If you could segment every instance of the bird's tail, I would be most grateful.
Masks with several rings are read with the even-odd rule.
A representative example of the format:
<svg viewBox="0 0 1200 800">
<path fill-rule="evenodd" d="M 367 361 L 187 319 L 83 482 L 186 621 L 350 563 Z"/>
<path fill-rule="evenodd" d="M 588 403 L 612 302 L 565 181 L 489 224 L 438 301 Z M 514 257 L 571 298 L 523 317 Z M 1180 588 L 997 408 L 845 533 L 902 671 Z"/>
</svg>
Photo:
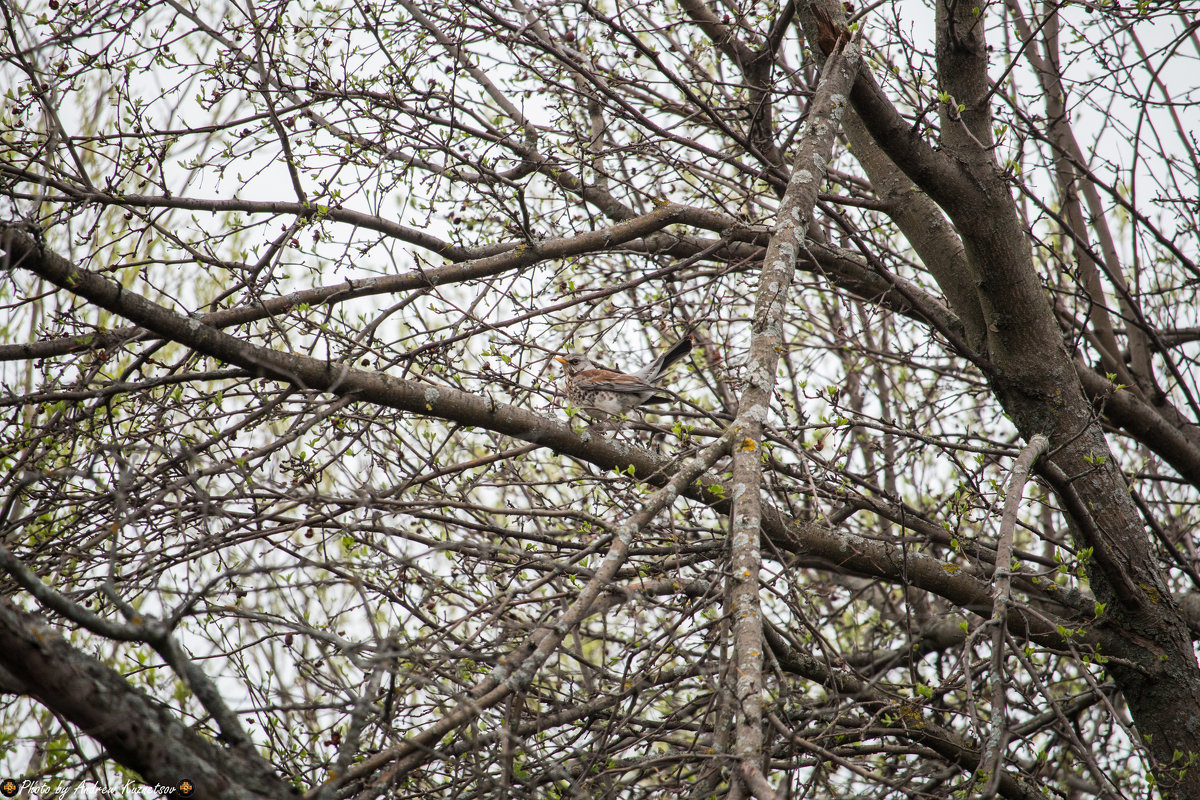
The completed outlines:
<svg viewBox="0 0 1200 800">
<path fill-rule="evenodd" d="M 683 336 L 663 353 L 643 371 L 643 379 L 650 383 L 655 383 L 676 363 L 688 355 L 692 351 L 694 340 L 694 335 L 697 325 L 693 324 L 687 330 Z"/>
</svg>

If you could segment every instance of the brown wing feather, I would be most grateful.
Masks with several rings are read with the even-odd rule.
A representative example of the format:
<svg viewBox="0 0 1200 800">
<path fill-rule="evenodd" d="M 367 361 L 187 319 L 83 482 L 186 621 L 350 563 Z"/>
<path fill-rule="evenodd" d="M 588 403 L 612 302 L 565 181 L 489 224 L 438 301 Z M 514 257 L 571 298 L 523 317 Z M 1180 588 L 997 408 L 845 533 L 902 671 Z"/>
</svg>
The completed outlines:
<svg viewBox="0 0 1200 800">
<path fill-rule="evenodd" d="M 613 371 L 600 369 L 590 369 L 577 373 L 574 377 L 577 386 L 584 387 L 590 390 L 607 391 L 635 394 L 644 392 L 648 390 L 657 391 L 656 387 L 636 377 Z"/>
</svg>

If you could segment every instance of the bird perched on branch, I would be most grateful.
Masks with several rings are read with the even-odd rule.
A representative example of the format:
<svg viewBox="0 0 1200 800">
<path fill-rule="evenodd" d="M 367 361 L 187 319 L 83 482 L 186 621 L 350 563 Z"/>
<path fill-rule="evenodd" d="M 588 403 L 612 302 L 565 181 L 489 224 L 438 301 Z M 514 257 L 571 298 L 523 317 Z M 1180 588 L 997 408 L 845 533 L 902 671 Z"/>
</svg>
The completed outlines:
<svg viewBox="0 0 1200 800">
<path fill-rule="evenodd" d="M 566 396 L 570 404 L 579 408 L 592 419 L 602 419 L 620 415 L 647 405 L 669 402 L 674 398 L 663 393 L 664 389 L 656 385 L 673 365 L 688 355 L 692 348 L 695 326 L 691 326 L 682 338 L 668 348 L 656 359 L 636 372 L 629 374 L 596 366 L 583 354 L 569 354 L 555 358 L 563 364 L 566 375 Z"/>
</svg>

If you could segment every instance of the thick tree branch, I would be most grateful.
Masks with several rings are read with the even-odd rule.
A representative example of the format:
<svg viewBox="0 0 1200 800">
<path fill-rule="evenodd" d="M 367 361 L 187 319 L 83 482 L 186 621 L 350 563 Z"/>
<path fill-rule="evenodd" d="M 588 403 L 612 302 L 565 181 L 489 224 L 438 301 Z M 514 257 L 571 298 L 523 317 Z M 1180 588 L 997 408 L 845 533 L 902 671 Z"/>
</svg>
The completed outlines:
<svg viewBox="0 0 1200 800">
<path fill-rule="evenodd" d="M 168 709 L 128 684 L 125 678 L 100 662 L 80 652 L 43 621 L 16 608 L 9 599 L 0 599 L 0 663 L 21 685 L 21 690 L 72 722 L 103 745 L 118 762 L 141 775 L 149 783 L 173 788 L 184 778 L 195 784 L 197 796 L 234 800 L 292 799 L 290 787 L 276 776 L 257 756 L 216 746 L 177 719 Z"/>
<path fill-rule="evenodd" d="M 1005 642 L 1007 633 L 1007 619 L 1011 589 L 1013 542 L 1024 486 L 1033 464 L 1048 448 L 1048 439 L 1040 434 L 1034 436 L 1015 462 L 1005 493 L 1005 498 L 997 541 L 996 569 L 993 575 L 993 603 L 990 624 L 994 626 L 992 638 L 991 699 L 991 725 L 982 762 L 983 768 L 988 776 L 986 793 L 995 793 L 1001 773 L 1003 754 L 1003 738 L 1007 731 L 1006 698 L 1009 687 L 1004 665 Z"/>
<path fill-rule="evenodd" d="M 784 345 L 784 326 L 789 290 L 820 188 L 823 183 L 846 103 L 846 94 L 860 68 L 861 58 L 857 43 L 850 42 L 828 60 L 810 108 L 806 131 L 797 146 L 797 154 L 758 280 L 747 372 L 749 380 L 739 400 L 739 414 L 731 427 L 738 439 L 733 450 L 733 509 L 731 513 L 731 542 L 732 604 L 737 713 L 734 729 L 734 755 L 752 792 L 762 800 L 770 785 L 760 771 L 763 755 L 761 610 L 759 604 L 762 455 L 763 428 L 768 420 L 780 351 Z"/>
</svg>

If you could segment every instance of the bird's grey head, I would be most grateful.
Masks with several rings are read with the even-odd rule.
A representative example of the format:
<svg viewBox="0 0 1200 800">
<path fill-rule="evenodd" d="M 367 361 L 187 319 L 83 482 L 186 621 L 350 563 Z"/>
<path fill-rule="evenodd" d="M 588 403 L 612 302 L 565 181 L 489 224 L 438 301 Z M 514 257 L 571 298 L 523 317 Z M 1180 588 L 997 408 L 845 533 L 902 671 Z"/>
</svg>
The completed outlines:
<svg viewBox="0 0 1200 800">
<path fill-rule="evenodd" d="M 566 354 L 555 359 L 564 365 L 565 372 L 569 375 L 573 375 L 585 370 L 592 368 L 592 364 L 586 356 L 582 354 Z"/>
</svg>

